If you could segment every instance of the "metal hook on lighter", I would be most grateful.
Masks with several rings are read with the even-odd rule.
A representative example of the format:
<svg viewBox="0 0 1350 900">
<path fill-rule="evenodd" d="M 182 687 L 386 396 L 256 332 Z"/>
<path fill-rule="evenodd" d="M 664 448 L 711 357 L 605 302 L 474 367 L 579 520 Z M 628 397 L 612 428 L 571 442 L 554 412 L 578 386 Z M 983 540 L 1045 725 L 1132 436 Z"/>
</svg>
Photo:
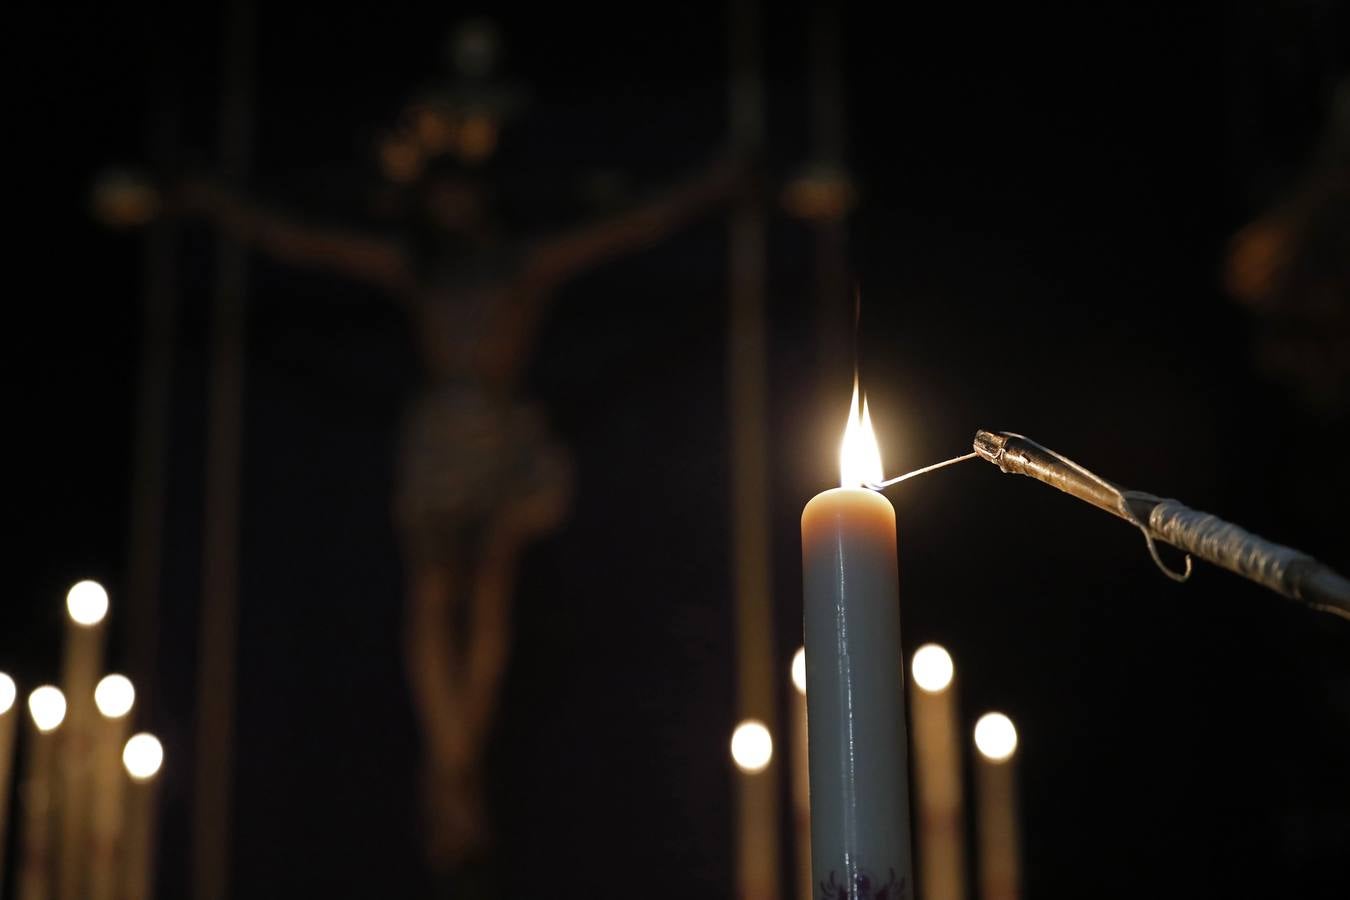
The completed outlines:
<svg viewBox="0 0 1350 900">
<path fill-rule="evenodd" d="M 1308 607 L 1350 620 L 1350 580 L 1306 553 L 1266 540 L 1214 515 L 1191 509 L 1178 501 L 1120 487 L 1062 455 L 1020 434 L 980 430 L 974 438 L 974 453 L 939 462 L 884 481 L 866 483 L 864 487 L 878 492 L 915 476 L 977 457 L 995 464 L 1002 472 L 1030 477 L 1130 522 L 1143 534 L 1152 561 L 1172 580 L 1185 581 L 1193 571 L 1192 556 L 1203 559 Z M 1165 564 L 1156 543 L 1167 543 L 1186 554 L 1184 569 L 1179 571 Z"/>
<path fill-rule="evenodd" d="M 1141 492 L 1124 490 L 1076 462 L 1025 436 L 1011 432 L 1002 432 L 1006 436 L 1016 438 L 1041 451 L 1115 496 L 1117 514 L 1140 530 L 1145 540 L 1150 557 L 1160 571 L 1173 581 L 1184 583 L 1192 576 L 1193 566 L 1190 554 L 1185 554 L 1185 571 L 1178 572 L 1164 562 L 1156 545 L 1154 536 L 1148 525 L 1136 512 L 1130 504 L 1130 499 L 1157 502 L 1161 499 Z"/>
<path fill-rule="evenodd" d="M 1135 512 L 1128 502 L 1132 499 L 1148 499 L 1156 502 L 1158 498 L 1135 491 L 1124 491 L 1077 463 L 1022 435 L 1004 431 L 1008 437 L 1015 437 L 1037 448 L 1080 475 L 1098 485 L 1113 495 L 1117 514 L 1138 528 L 1144 536 L 1150 557 L 1161 571 L 1174 581 L 1185 582 L 1192 575 L 1192 561 L 1190 555 L 1186 554 L 1184 571 L 1178 572 L 1167 565 L 1161 557 L 1149 527 Z M 878 492 L 914 477 L 981 456 L 980 452 L 973 452 L 908 472 L 884 481 L 868 483 L 863 486 Z"/>
</svg>

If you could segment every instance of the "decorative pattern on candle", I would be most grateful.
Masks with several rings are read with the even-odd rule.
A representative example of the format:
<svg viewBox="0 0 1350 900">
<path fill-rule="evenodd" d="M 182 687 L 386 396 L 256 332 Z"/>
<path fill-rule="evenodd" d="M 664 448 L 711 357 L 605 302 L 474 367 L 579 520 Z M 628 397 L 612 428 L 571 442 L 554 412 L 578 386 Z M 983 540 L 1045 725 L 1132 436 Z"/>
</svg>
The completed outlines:
<svg viewBox="0 0 1350 900">
<path fill-rule="evenodd" d="M 898 881 L 894 868 L 889 870 L 889 880 L 881 885 L 869 873 L 859 873 L 855 878 L 852 891 L 847 884 L 836 883 L 837 874 L 832 871 L 828 881 L 820 884 L 822 900 L 903 900 L 910 897 L 906 880 L 901 877 Z"/>
</svg>

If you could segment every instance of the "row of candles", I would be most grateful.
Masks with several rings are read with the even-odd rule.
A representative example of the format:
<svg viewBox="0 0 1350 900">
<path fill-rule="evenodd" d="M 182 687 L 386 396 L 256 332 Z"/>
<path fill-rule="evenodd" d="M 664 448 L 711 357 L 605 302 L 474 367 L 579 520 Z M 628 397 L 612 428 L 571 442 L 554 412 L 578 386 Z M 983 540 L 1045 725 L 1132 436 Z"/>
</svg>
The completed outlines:
<svg viewBox="0 0 1350 900">
<path fill-rule="evenodd" d="M 14 896 L 21 900 L 146 900 L 152 895 L 157 777 L 164 759 L 161 742 L 150 733 L 130 734 L 136 692 L 131 680 L 120 674 L 98 675 L 103 663 L 104 630 L 109 607 L 107 592 L 94 581 L 80 581 L 66 595 L 67 622 L 60 687 L 42 684 L 29 691 L 27 705 L 29 728 L 20 729 L 21 707 L 18 687 L 10 676 L 0 672 L 0 885 L 4 885 L 6 836 L 13 769 L 20 730 L 26 745 L 18 792 L 21 814 Z"/>
<path fill-rule="evenodd" d="M 955 666 L 950 653 L 939 644 L 929 643 L 917 648 L 911 660 L 910 702 L 914 772 L 916 782 L 920 887 L 925 900 L 957 900 L 966 896 L 965 832 L 963 822 L 962 745 L 954 684 Z M 1018 742 L 1016 727 L 1005 713 L 990 711 L 978 717 L 971 736 L 977 753 L 975 776 L 980 897 L 984 900 L 1012 900 L 1019 895 L 1020 863 L 1013 761 Z M 810 863 L 810 813 L 807 756 L 806 671 L 805 648 L 797 648 L 790 669 L 793 686 L 791 781 L 797 851 L 799 895 L 807 900 L 815 896 Z M 747 719 L 735 727 L 730 744 L 733 762 L 747 777 L 762 774 L 770 767 L 774 754 L 773 736 L 762 722 Z"/>
</svg>

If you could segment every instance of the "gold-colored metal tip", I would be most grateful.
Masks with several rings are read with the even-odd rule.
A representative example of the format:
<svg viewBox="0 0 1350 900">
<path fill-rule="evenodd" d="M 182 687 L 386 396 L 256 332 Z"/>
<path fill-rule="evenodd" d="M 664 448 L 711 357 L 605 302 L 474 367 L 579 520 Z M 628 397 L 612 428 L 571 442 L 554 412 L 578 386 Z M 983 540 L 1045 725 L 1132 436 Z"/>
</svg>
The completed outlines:
<svg viewBox="0 0 1350 900">
<path fill-rule="evenodd" d="M 982 458 L 993 463 L 998 463 L 1008 439 L 1007 435 L 997 433 L 984 430 L 978 430 L 973 443 L 973 451 Z"/>
</svg>

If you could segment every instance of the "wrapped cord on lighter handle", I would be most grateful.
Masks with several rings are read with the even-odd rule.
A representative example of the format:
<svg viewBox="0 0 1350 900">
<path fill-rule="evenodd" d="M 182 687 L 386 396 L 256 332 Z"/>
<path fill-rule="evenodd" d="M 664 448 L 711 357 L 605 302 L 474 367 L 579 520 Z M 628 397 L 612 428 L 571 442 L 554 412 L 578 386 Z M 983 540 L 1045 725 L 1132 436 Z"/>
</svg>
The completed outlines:
<svg viewBox="0 0 1350 900">
<path fill-rule="evenodd" d="M 1216 516 L 1191 509 L 1178 501 L 1120 488 L 1061 455 L 1021 435 L 980 430 L 974 439 L 974 452 L 1007 473 L 1022 474 L 1052 486 L 1134 524 L 1143 533 L 1154 561 L 1170 578 L 1184 582 L 1191 572 L 1190 554 L 1264 586 L 1309 607 L 1350 619 L 1350 580 L 1307 554 L 1266 540 Z M 1179 574 L 1165 565 L 1158 554 L 1154 540 L 1162 541 L 1188 553 L 1185 572 Z"/>
</svg>

